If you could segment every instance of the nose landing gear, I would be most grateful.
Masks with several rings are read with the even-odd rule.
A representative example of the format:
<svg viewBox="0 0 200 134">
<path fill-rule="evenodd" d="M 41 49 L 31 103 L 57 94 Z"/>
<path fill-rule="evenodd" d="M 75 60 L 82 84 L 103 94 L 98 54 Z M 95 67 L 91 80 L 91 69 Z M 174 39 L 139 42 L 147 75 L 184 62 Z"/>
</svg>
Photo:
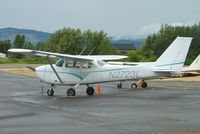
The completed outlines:
<svg viewBox="0 0 200 134">
<path fill-rule="evenodd" d="M 51 89 L 50 87 L 47 91 L 47 95 L 49 96 L 53 96 L 54 94 L 54 87 L 55 89 L 54 85 L 51 85 Z"/>
</svg>

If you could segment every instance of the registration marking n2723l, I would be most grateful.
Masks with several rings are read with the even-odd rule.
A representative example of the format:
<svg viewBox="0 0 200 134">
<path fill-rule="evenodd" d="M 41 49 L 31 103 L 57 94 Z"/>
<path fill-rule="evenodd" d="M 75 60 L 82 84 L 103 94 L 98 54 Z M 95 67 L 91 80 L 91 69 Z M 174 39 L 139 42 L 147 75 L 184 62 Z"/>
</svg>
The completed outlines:
<svg viewBox="0 0 200 134">
<path fill-rule="evenodd" d="M 109 73 L 109 78 L 116 79 L 130 79 L 137 78 L 138 72 L 139 71 L 130 70 L 132 71 L 113 71 Z"/>
</svg>

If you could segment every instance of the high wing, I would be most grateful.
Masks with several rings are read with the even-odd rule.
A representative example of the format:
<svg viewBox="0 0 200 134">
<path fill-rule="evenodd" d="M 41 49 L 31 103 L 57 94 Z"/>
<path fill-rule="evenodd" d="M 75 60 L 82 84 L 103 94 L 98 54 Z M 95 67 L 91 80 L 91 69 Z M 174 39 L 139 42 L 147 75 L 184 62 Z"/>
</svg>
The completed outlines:
<svg viewBox="0 0 200 134">
<path fill-rule="evenodd" d="M 74 55 L 64 54 L 56 53 L 41 51 L 36 50 L 24 49 L 10 49 L 7 51 L 14 53 L 18 53 L 31 56 L 40 56 L 54 58 L 56 57 L 61 58 L 67 59 L 78 60 L 86 60 L 90 61 L 97 60 L 114 60 L 127 58 L 127 56 L 115 55 L 93 55 L 89 56 L 91 55 L 86 56 L 80 55 Z"/>
</svg>

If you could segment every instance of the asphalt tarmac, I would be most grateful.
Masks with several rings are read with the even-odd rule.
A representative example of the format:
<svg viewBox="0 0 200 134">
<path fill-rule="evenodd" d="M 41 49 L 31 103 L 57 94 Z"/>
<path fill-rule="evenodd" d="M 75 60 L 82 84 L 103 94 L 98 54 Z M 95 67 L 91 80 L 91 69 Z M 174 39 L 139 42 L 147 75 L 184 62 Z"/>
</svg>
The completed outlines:
<svg viewBox="0 0 200 134">
<path fill-rule="evenodd" d="M 80 86 L 77 90 L 77 97 L 66 97 L 65 93 L 68 87 L 57 87 L 55 90 L 55 95 L 52 97 L 47 96 L 46 91 L 49 85 L 42 84 L 39 79 L 25 76 L 19 76 L 12 74 L 4 73 L 0 73 L 0 133 L 3 134 L 53 134 L 57 133 L 58 134 L 86 134 L 90 133 L 97 134 L 152 134 L 168 132 L 191 131 L 200 131 L 200 82 L 148 82 L 148 89 L 130 89 L 130 82 L 123 83 L 124 89 L 116 89 L 116 83 L 101 84 L 102 95 L 87 96 L 85 92 L 86 86 Z M 43 85 L 43 94 L 41 91 L 41 86 Z M 98 88 L 95 84 L 93 88 Z"/>
</svg>

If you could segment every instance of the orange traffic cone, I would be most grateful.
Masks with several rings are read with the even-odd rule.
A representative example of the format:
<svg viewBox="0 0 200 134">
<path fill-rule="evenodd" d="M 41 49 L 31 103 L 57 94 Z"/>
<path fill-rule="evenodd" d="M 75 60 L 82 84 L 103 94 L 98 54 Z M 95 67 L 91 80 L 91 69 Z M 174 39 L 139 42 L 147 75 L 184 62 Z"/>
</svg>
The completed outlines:
<svg viewBox="0 0 200 134">
<path fill-rule="evenodd" d="M 97 94 L 99 94 L 100 96 L 101 92 L 100 83 L 99 85 L 98 83 Z"/>
</svg>

